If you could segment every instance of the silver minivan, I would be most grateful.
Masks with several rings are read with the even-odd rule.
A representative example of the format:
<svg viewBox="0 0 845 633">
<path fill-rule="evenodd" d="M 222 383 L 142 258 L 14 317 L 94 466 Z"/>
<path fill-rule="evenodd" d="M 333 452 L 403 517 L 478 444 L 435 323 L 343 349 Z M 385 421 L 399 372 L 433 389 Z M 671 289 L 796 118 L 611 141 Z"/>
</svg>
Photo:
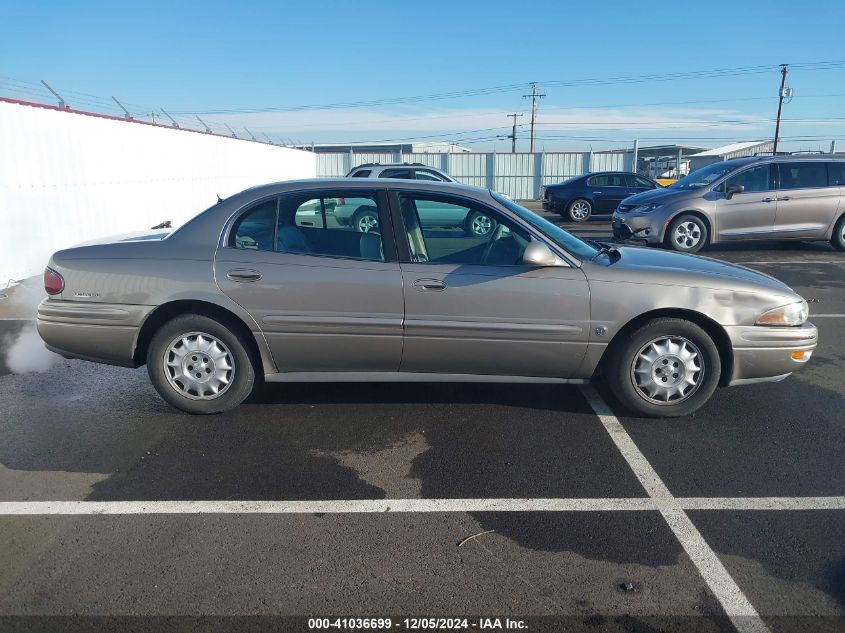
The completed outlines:
<svg viewBox="0 0 845 633">
<path fill-rule="evenodd" d="M 644 192 L 624 199 L 613 214 L 614 237 L 623 238 L 633 234 L 649 243 L 664 244 L 677 251 L 696 252 L 708 244 L 751 239 L 788 240 L 826 240 L 839 250 L 845 250 L 845 155 L 783 155 L 777 156 L 740 158 L 712 164 L 695 171 L 666 188 Z"/>
</svg>

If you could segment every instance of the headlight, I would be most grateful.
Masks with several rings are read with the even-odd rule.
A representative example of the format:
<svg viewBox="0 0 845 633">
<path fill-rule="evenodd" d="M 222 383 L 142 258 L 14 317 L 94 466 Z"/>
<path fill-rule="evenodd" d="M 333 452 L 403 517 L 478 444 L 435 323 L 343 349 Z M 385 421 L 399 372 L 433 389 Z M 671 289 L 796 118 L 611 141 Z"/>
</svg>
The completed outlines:
<svg viewBox="0 0 845 633">
<path fill-rule="evenodd" d="M 756 321 L 756 325 L 781 326 L 797 326 L 801 325 L 807 320 L 809 313 L 808 303 L 803 300 L 799 302 L 793 303 L 770 310 L 762 314 Z"/>
<path fill-rule="evenodd" d="M 644 205 L 637 206 L 630 211 L 633 213 L 647 213 L 653 211 L 662 205 L 656 204 L 646 204 Z"/>
</svg>

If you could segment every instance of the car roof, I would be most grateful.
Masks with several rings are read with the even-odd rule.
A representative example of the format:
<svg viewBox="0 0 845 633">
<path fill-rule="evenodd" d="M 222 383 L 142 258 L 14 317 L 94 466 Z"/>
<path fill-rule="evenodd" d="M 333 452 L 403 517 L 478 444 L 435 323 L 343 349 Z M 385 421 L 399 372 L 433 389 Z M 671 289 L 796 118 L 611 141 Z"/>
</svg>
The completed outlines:
<svg viewBox="0 0 845 633">
<path fill-rule="evenodd" d="M 437 171 L 441 171 L 439 168 L 421 163 L 366 163 L 354 167 L 349 171 L 353 171 L 358 169 L 381 168 L 392 168 L 396 167 L 399 168 L 403 167 L 408 168 L 419 168 L 432 169 Z"/>
<path fill-rule="evenodd" d="M 459 183 L 388 178 L 324 178 L 283 181 L 252 187 L 232 197 L 250 197 L 301 190 L 305 191 L 324 189 L 371 189 L 375 187 L 381 187 L 387 189 L 424 190 L 439 191 L 488 198 L 491 192 L 487 189 Z"/>
</svg>

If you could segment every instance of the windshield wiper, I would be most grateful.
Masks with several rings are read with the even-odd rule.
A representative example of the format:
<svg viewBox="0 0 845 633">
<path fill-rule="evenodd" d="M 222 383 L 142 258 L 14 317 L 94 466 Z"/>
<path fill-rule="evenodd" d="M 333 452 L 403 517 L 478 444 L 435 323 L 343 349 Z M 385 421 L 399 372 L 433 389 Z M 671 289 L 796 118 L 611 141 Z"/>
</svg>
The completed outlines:
<svg viewBox="0 0 845 633">
<path fill-rule="evenodd" d="M 608 243 L 591 240 L 590 241 L 600 246 L 598 252 L 590 259 L 593 261 L 602 255 L 609 255 L 611 260 L 614 261 L 621 256 L 619 250 L 613 245 Z"/>
</svg>

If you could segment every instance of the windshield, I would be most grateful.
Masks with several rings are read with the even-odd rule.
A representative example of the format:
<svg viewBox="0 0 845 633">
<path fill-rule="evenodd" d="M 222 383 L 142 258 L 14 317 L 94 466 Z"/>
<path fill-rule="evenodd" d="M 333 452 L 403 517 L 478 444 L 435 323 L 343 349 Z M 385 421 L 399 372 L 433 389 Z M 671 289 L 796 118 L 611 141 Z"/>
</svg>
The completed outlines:
<svg viewBox="0 0 845 633">
<path fill-rule="evenodd" d="M 670 189 L 691 190 L 706 187 L 724 175 L 737 168 L 734 163 L 727 164 L 723 162 L 718 162 L 694 171 L 688 175 L 669 186 Z"/>
<path fill-rule="evenodd" d="M 494 198 L 501 204 L 539 231 L 557 245 L 573 255 L 583 260 L 590 260 L 599 252 L 588 244 L 559 227 L 527 209 L 517 204 L 512 200 L 495 192 L 491 192 Z"/>
</svg>

